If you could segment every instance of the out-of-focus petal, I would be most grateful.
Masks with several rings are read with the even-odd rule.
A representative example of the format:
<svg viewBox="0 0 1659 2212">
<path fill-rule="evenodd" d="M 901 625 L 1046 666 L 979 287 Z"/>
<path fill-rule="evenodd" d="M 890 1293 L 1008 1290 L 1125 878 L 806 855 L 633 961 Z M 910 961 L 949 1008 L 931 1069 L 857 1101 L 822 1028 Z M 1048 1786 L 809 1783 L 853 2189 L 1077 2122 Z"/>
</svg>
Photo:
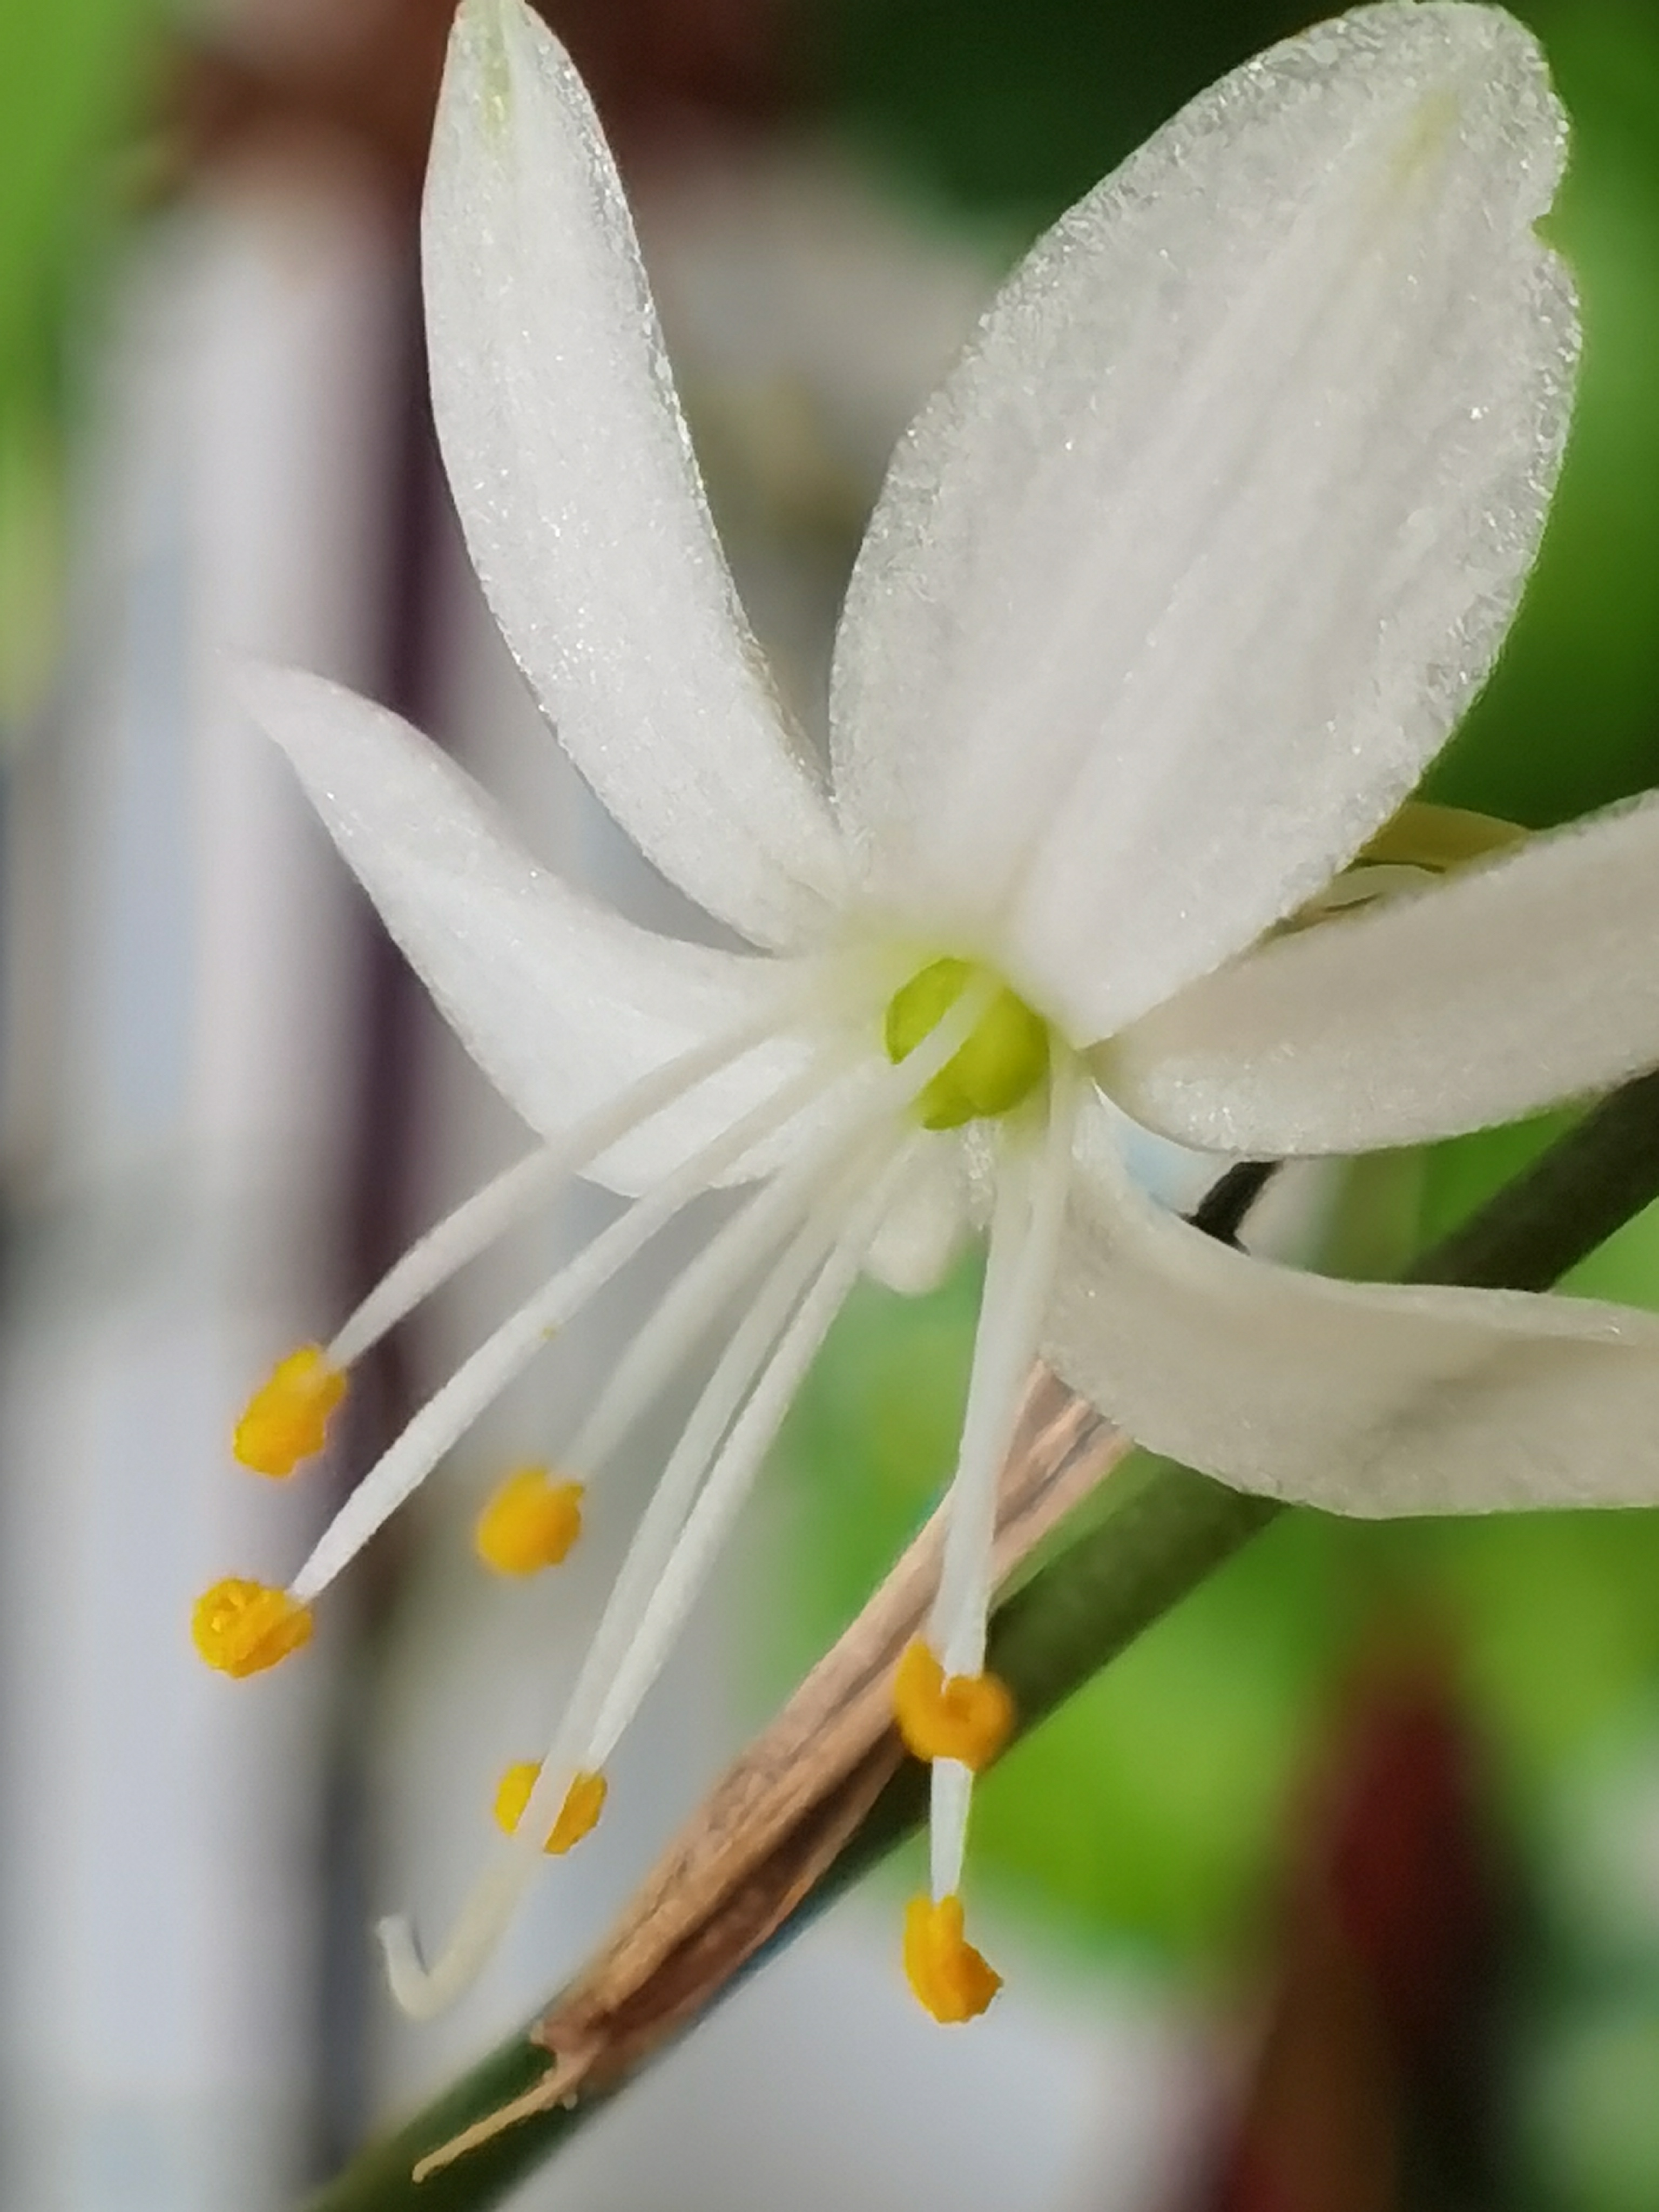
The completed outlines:
<svg viewBox="0 0 1659 2212">
<path fill-rule="evenodd" d="M 494 803 L 451 759 L 398 717 L 337 685 L 301 672 L 260 667 L 245 672 L 240 686 L 251 715 L 284 750 L 331 835 L 466 1049 L 526 1121 L 553 1138 L 629 1084 L 704 1042 L 742 1027 L 778 1000 L 784 963 L 719 951 L 658 936 L 616 916 L 538 865 L 516 841 Z M 610 1152 L 592 1174 L 616 1189 L 637 1190 L 716 1134 L 803 1065 L 805 1042 L 775 1041 L 707 1081 Z"/>
<path fill-rule="evenodd" d="M 1055 1370 L 1138 1440 L 1244 1489 L 1360 1516 L 1659 1502 L 1659 1318 L 1619 1306 L 1531 1293 L 1336 1282 L 1253 1258 L 1206 1237 L 1135 1192 L 1095 1132 L 1074 1201 L 1062 1274 L 1043 1343 Z"/>
<path fill-rule="evenodd" d="M 1467 874 L 1270 942 L 1176 996 L 1091 1055 L 1099 1080 L 1134 1118 L 1188 1145 L 1263 1156 L 1364 1151 L 1421 1142 L 1504 1121 L 1618 1082 L 1659 1061 L 1659 796 L 1519 847 Z"/>
<path fill-rule="evenodd" d="M 1243 947 L 1319 888 L 1411 788 L 1486 676 L 1530 567 L 1564 443 L 1578 338 L 1571 281 L 1534 234 L 1563 161 L 1564 119 L 1533 38 L 1500 9 L 1430 0 L 1393 0 L 1314 26 L 1201 94 L 1037 244 L 898 452 L 850 591 L 835 677 L 836 796 L 878 903 L 983 948 L 1079 1044 L 1109 1033 Z"/>
<path fill-rule="evenodd" d="M 890 1289 L 908 1295 L 918 1295 L 937 1285 L 961 1251 L 971 1223 L 971 1182 L 963 1147 L 958 1139 L 941 1134 L 926 1147 L 913 1174 L 876 1233 L 864 1261 L 865 1271 Z"/>
<path fill-rule="evenodd" d="M 499 623 L 563 743 L 603 800 L 653 860 L 707 908 L 763 944 L 793 945 L 817 933 L 842 878 L 840 843 L 822 789 L 787 732 L 712 530 L 620 186 L 586 94 L 561 46 L 520 0 L 467 0 L 456 20 L 436 122 L 423 216 L 424 276 L 434 409 L 468 545 Z"/>
</svg>

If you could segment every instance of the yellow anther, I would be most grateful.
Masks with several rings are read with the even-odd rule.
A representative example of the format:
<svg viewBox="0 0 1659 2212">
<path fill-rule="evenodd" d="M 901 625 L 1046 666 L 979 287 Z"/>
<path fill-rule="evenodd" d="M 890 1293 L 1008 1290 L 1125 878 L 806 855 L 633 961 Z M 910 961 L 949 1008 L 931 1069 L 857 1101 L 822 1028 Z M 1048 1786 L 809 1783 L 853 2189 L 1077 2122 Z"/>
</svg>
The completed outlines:
<svg viewBox="0 0 1659 2212">
<path fill-rule="evenodd" d="M 1048 1067 L 1049 1043 L 1047 1024 L 1027 1004 L 1005 985 L 999 989 L 960 1049 L 918 1094 L 915 1109 L 923 1127 L 935 1131 L 957 1127 L 975 1118 L 1000 1116 L 1020 1104 L 1042 1081 Z M 928 1036 L 980 972 L 966 961 L 946 957 L 929 963 L 894 994 L 886 1009 L 884 1041 L 890 1060 L 899 1064 Z"/>
<path fill-rule="evenodd" d="M 896 1670 L 894 1683 L 894 1717 L 907 1748 L 920 1759 L 954 1759 L 976 1773 L 989 1765 L 1006 1745 L 1013 1726 L 1016 1713 L 1011 1692 L 998 1677 L 988 1673 L 947 1677 L 928 1644 L 918 1639 L 908 1645 Z"/>
<path fill-rule="evenodd" d="M 1001 1985 L 1001 1978 L 980 1953 L 965 1941 L 963 1911 L 960 1898 L 953 1893 L 936 1901 L 924 1895 L 912 1900 L 906 1908 L 902 1949 L 904 1970 L 913 1992 L 926 2010 L 940 2024 L 958 2024 L 977 2017 L 986 2010 Z"/>
<path fill-rule="evenodd" d="M 581 1532 L 583 1486 L 574 1482 L 555 1482 L 546 1467 L 526 1466 L 508 1475 L 492 1494 L 475 1524 L 474 1546 L 479 1559 L 494 1571 L 505 1576 L 525 1577 L 562 1561 Z"/>
<path fill-rule="evenodd" d="M 519 1761 L 507 1767 L 500 1778 L 494 1802 L 494 1817 L 498 1826 L 509 1834 L 516 1830 L 541 1771 L 538 1761 Z"/>
<path fill-rule="evenodd" d="M 346 1393 L 347 1376 L 330 1363 L 320 1346 L 303 1346 L 280 1361 L 264 1384 L 252 1395 L 235 1429 L 234 1453 L 242 1466 L 270 1477 L 287 1477 L 300 1462 L 323 1448 L 328 1419 Z"/>
<path fill-rule="evenodd" d="M 601 1773 L 584 1771 L 575 1775 L 543 1847 L 548 1855 L 562 1855 L 586 1837 L 598 1823 L 609 1787 Z M 541 1771 L 539 1762 L 526 1761 L 512 1764 L 500 1778 L 493 1812 L 498 1826 L 509 1834 L 514 1832 L 522 1818 Z"/>
<path fill-rule="evenodd" d="M 602 1774 L 586 1771 L 575 1775 L 544 1848 L 548 1854 L 558 1855 L 568 1850 L 591 1832 L 599 1819 L 609 1788 Z"/>
<path fill-rule="evenodd" d="M 239 1680 L 271 1667 L 308 1642 L 313 1627 L 311 1610 L 279 1589 L 243 1578 L 227 1578 L 213 1585 L 197 1602 L 192 1613 L 191 1634 L 197 1650 L 208 1665 Z"/>
</svg>

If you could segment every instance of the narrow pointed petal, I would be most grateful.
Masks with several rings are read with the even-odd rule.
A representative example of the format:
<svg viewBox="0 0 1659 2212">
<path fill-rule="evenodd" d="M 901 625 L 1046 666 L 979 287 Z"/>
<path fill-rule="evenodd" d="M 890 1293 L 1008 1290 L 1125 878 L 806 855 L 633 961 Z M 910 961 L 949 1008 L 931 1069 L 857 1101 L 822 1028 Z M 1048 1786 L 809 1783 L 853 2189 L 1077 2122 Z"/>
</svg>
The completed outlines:
<svg viewBox="0 0 1659 2212">
<path fill-rule="evenodd" d="M 1618 1083 L 1659 1061 L 1659 798 L 1652 798 L 1530 842 L 1467 874 L 1273 941 L 1181 994 L 1091 1055 L 1102 1085 L 1136 1119 L 1189 1146 L 1261 1156 L 1358 1152 L 1423 1142 L 1498 1122 Z"/>
<path fill-rule="evenodd" d="M 332 837 L 470 1054 L 533 1128 L 553 1138 L 628 1085 L 710 1039 L 752 1022 L 778 999 L 784 963 L 717 951 L 654 935 L 614 915 L 539 866 L 519 844 L 489 798 L 447 757 L 398 716 L 324 679 L 297 672 L 260 667 L 246 672 L 241 687 L 250 714 L 286 752 Z M 712 1078 L 621 1144 L 591 1172 L 616 1188 L 630 1190 L 665 1172 L 804 1065 L 804 1047 L 775 1042 Z"/>
<path fill-rule="evenodd" d="M 1074 1202 L 1061 1281 L 1045 1335 L 1046 1354 L 1059 1373 L 1138 1440 L 1244 1490 L 1363 1516 L 1659 1502 L 1659 1318 L 1628 1309 L 1555 1295 L 1336 1282 L 1274 1265 L 1228 1248 L 1153 1207 L 1097 1144 Z"/>
<path fill-rule="evenodd" d="M 565 746 L 608 807 L 652 860 L 701 903 L 759 943 L 795 945 L 819 932 L 840 881 L 840 847 L 823 795 L 785 729 L 713 532 L 617 174 L 586 92 L 562 47 L 521 0 L 465 0 L 452 34 L 422 215 L 423 264 L 434 406 L 449 475 L 471 555 L 503 632 Z"/>
<path fill-rule="evenodd" d="M 1571 282 L 1534 234 L 1561 167 L 1565 123 L 1532 37 L 1500 9 L 1443 0 L 1390 0 L 1315 26 L 1204 93 L 1039 242 L 898 453 L 849 592 L 834 688 L 838 805 L 881 904 L 979 942 L 1078 1044 L 1107 1035 L 1243 948 L 1323 884 L 1412 787 L 1486 675 L 1531 564 L 1565 440 L 1578 334 Z"/>
</svg>

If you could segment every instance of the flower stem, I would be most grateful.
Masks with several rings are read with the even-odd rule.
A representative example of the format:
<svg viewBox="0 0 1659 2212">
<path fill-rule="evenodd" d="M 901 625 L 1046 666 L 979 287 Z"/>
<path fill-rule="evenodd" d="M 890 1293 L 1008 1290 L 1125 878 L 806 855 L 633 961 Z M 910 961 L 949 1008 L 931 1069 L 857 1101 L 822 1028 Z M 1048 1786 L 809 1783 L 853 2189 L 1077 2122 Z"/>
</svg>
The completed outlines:
<svg viewBox="0 0 1659 2212">
<path fill-rule="evenodd" d="M 1238 1493 L 1174 1462 L 1137 1452 L 1112 1475 L 1086 1516 L 1091 1524 L 1000 1607 L 992 1624 L 989 1662 L 1013 1690 L 1024 1734 L 1285 1508 Z M 1546 1288 L 1659 1194 L 1659 1073 L 1638 1079 L 1605 1099 L 1526 1170 L 1413 1266 L 1411 1279 L 1483 1287 Z M 625 2075 L 571 2106 L 538 2112 L 416 2185 L 410 2175 L 416 2160 L 533 2086 L 547 2069 L 548 2053 L 520 2034 L 506 2041 L 398 2131 L 368 2148 L 309 2202 L 305 2212 L 484 2212 L 633 2077 Z M 927 1771 L 908 1761 L 885 1787 L 842 1855 L 781 1929 L 774 1945 L 785 1942 L 921 1823 L 927 1806 Z"/>
</svg>

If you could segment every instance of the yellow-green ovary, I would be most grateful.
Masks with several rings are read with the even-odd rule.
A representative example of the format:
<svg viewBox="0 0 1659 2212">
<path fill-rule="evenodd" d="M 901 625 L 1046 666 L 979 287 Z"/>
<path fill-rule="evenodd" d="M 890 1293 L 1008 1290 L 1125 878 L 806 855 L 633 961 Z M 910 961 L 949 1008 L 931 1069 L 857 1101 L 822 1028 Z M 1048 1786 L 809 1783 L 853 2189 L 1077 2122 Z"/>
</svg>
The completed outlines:
<svg viewBox="0 0 1659 2212">
<path fill-rule="evenodd" d="M 1023 1103 L 1044 1080 L 1049 1065 L 1048 1024 L 1006 985 L 1000 987 L 963 1046 L 918 1095 L 915 1110 L 922 1126 L 931 1130 L 953 1129 L 977 1118 L 1004 1115 Z M 970 984 L 986 973 L 969 961 L 946 957 L 926 965 L 892 996 L 885 1012 L 884 1039 L 889 1058 L 898 1064 L 929 1036 Z"/>
</svg>

